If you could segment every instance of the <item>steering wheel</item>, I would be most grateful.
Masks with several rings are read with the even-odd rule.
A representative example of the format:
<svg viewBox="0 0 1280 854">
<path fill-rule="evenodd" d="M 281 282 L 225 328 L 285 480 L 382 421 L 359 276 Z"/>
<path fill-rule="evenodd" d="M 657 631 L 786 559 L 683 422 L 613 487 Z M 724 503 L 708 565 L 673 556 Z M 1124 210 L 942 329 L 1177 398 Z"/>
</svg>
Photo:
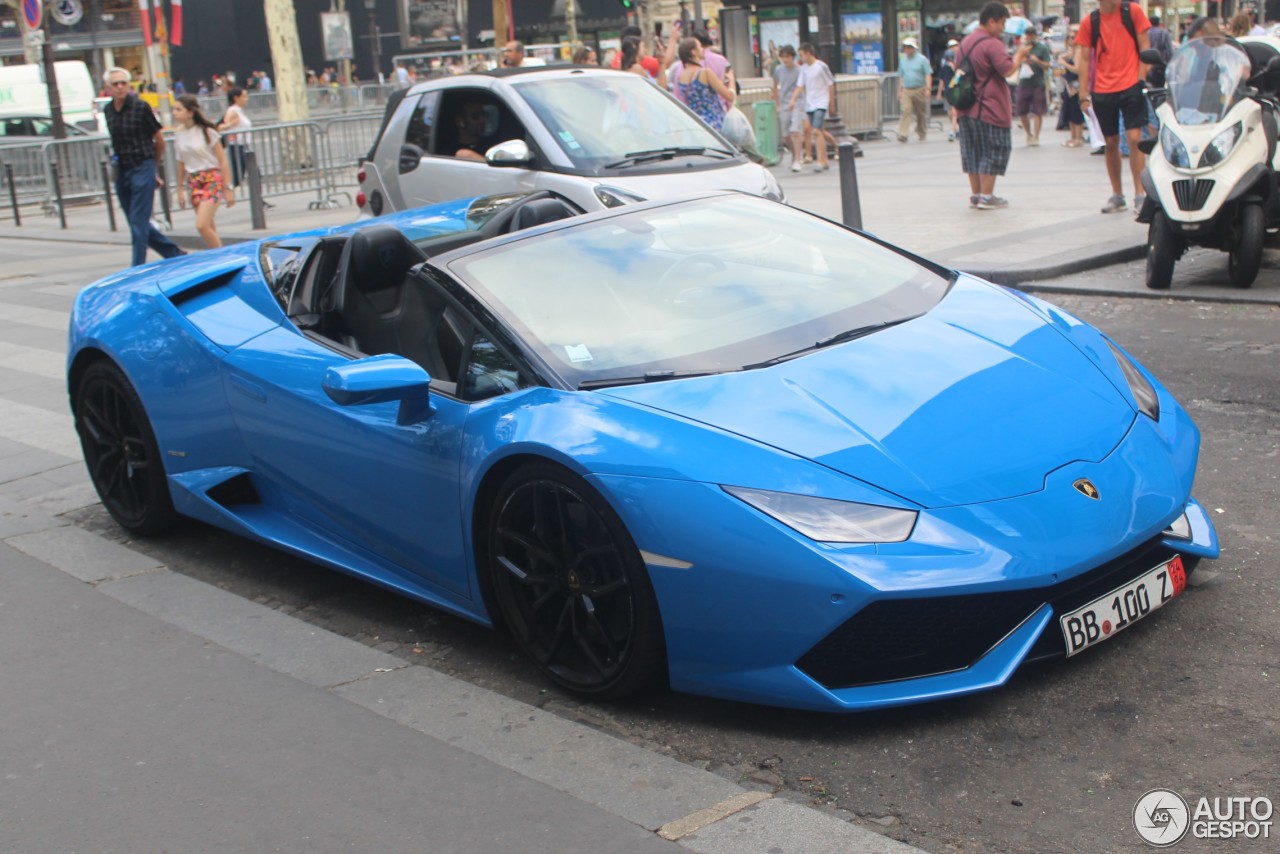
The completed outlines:
<svg viewBox="0 0 1280 854">
<path fill-rule="evenodd" d="M 670 302 L 678 301 L 679 296 L 687 291 L 706 287 L 705 277 L 729 269 L 725 261 L 717 256 L 706 253 L 696 253 L 682 258 L 670 266 L 661 276 L 656 285 L 657 291 L 663 301 Z"/>
</svg>

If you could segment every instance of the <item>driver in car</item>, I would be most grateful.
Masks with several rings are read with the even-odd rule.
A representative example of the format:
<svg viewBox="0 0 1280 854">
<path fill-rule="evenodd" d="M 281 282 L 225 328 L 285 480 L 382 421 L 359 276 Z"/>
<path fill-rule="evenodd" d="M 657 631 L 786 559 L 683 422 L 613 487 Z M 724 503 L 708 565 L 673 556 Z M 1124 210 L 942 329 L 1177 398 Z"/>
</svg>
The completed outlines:
<svg viewBox="0 0 1280 854">
<path fill-rule="evenodd" d="M 459 147 L 454 156 L 458 158 L 484 162 L 487 150 L 499 141 L 493 133 L 485 133 L 488 129 L 489 114 L 483 101 L 466 101 L 457 120 Z"/>
</svg>

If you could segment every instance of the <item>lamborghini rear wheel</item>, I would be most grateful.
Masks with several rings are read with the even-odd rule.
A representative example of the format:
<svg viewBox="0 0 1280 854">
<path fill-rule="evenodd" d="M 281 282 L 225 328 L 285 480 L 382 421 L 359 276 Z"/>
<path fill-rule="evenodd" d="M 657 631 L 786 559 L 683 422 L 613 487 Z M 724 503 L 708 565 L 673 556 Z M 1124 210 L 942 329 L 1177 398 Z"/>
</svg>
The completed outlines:
<svg viewBox="0 0 1280 854">
<path fill-rule="evenodd" d="M 75 423 L 91 479 L 105 507 L 117 523 L 134 534 L 153 535 L 169 529 L 178 517 L 173 507 L 159 450 L 141 401 L 131 383 L 116 366 L 106 361 L 99 361 L 87 368 L 77 385 L 72 403 Z"/>
<path fill-rule="evenodd" d="M 665 675 L 665 649 L 657 602 L 641 556 L 621 520 L 599 493 L 577 475 L 551 463 L 538 463 L 516 470 L 498 489 L 487 529 L 488 565 L 495 603 L 515 640 L 552 680 L 566 690 L 595 699 L 610 699 L 637 693 L 662 681 Z"/>
</svg>

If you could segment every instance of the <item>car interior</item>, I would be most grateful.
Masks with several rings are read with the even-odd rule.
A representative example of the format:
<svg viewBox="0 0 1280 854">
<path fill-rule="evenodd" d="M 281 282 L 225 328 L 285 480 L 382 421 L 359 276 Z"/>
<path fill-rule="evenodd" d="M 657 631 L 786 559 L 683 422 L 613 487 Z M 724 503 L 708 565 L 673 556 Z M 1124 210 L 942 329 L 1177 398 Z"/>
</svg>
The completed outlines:
<svg viewBox="0 0 1280 854">
<path fill-rule="evenodd" d="M 352 233 L 323 239 L 313 249 L 297 279 L 287 304 L 290 320 L 308 335 L 352 358 L 393 353 L 412 360 L 426 370 L 443 391 L 456 392 L 460 376 L 467 375 L 463 395 L 471 398 L 510 389 L 511 379 L 486 377 L 486 372 L 470 369 L 465 358 L 472 348 L 483 347 L 489 365 L 502 361 L 493 357 L 494 347 L 450 302 L 443 292 L 417 269 L 430 255 L 437 255 L 488 239 L 575 216 L 582 212 L 551 192 L 540 192 L 516 202 L 493 217 L 479 230 L 451 234 L 414 243 L 392 225 L 372 225 Z M 517 374 L 513 365 L 502 369 L 507 374 Z"/>
<path fill-rule="evenodd" d="M 514 139 L 520 139 L 532 144 L 523 125 L 502 100 L 488 91 L 479 89 L 459 89 L 442 91 L 433 149 L 427 149 L 433 154 L 452 157 L 460 147 L 458 120 L 466 104 L 478 101 L 483 105 L 487 120 L 483 136 L 487 146 Z"/>
</svg>

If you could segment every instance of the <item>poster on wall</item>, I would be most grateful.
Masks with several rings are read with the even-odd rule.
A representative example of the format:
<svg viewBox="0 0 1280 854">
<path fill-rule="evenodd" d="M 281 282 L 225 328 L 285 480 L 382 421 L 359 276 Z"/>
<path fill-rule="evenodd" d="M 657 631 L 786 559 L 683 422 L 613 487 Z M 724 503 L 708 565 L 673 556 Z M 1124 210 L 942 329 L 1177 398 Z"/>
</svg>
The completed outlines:
<svg viewBox="0 0 1280 854">
<path fill-rule="evenodd" d="M 927 47 L 922 38 L 923 34 L 921 8 L 920 0 L 898 0 L 898 31 L 899 47 L 903 39 L 910 38 L 915 39 L 922 49 L 927 52 Z"/>
<path fill-rule="evenodd" d="M 761 55 L 765 76 L 771 76 L 774 67 L 779 64 L 778 50 L 785 45 L 789 45 L 793 48 L 798 48 L 800 41 L 799 21 L 795 19 L 789 20 L 760 20 L 760 31 Z"/>
<path fill-rule="evenodd" d="M 881 15 L 877 12 L 860 12 L 841 15 L 842 42 L 841 47 L 843 72 L 853 74 L 880 74 L 884 72 L 883 39 L 883 25 Z"/>
<path fill-rule="evenodd" d="M 427 48 L 448 49 L 456 46 L 460 40 L 458 26 L 458 0 L 405 0 L 402 10 L 404 34 L 401 41 L 406 48 Z"/>
<path fill-rule="evenodd" d="M 324 55 L 326 61 L 333 61 L 353 58 L 353 41 L 349 14 L 345 12 L 324 12 L 320 14 L 323 37 Z"/>
</svg>

